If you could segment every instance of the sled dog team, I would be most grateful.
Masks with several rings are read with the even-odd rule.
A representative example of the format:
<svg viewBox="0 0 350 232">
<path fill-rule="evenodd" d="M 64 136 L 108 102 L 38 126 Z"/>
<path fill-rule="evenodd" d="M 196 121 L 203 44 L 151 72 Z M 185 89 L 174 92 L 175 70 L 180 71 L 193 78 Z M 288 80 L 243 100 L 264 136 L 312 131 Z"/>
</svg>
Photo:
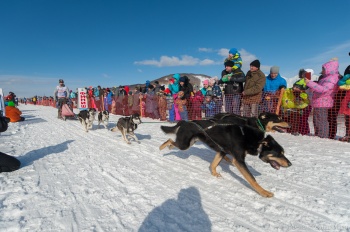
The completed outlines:
<svg viewBox="0 0 350 232">
<path fill-rule="evenodd" d="M 137 137 L 134 132 L 137 128 L 138 126 L 141 122 L 140 115 L 136 113 L 128 117 L 123 117 L 118 120 L 116 127 L 112 128 L 111 131 L 115 132 L 119 130 L 121 133 L 124 140 L 129 144 L 132 143 L 128 140 L 127 136 L 129 136 L 135 140 L 136 142 L 140 143 Z M 92 128 L 93 122 L 95 119 L 96 113 L 96 109 L 92 108 L 90 108 L 86 110 L 81 110 L 78 115 L 77 115 L 80 122 L 86 132 L 88 132 L 88 130 Z M 106 129 L 108 129 L 109 117 L 109 112 L 105 110 L 98 113 L 98 124 L 99 128 L 102 123 Z"/>
<path fill-rule="evenodd" d="M 265 136 L 265 132 L 284 132 L 285 129 L 290 127 L 288 123 L 283 121 L 277 114 L 264 112 L 257 117 L 243 117 L 238 115 L 226 113 L 219 113 L 210 119 L 204 120 L 180 121 L 174 126 L 160 126 L 161 130 L 166 134 L 175 134 L 175 141 L 169 139 L 158 148 L 162 151 L 166 146 L 170 149 L 175 147 L 181 150 L 186 150 L 199 140 L 216 152 L 215 156 L 210 165 L 211 175 L 218 177 L 222 177 L 215 169 L 223 159 L 235 166 L 254 190 L 264 197 L 271 197 L 275 194 L 266 190 L 259 185 L 244 161 L 247 154 L 259 157 L 262 162 L 269 163 L 274 169 L 278 170 L 282 167 L 288 167 L 292 165 L 290 161 L 285 157 L 283 147 L 270 135 Z M 110 130 L 114 132 L 120 131 L 125 142 L 129 144 L 131 143 L 127 136 L 131 137 L 138 143 L 140 143 L 137 137 L 134 133 L 141 121 L 139 114 L 136 113 L 128 117 L 119 118 L 116 126 Z M 96 110 L 91 108 L 87 110 L 82 110 L 77 116 L 86 132 L 92 128 L 92 124 L 95 118 Z M 108 111 L 101 111 L 98 115 L 98 125 L 102 124 L 107 128 L 109 117 Z M 233 157 L 231 160 L 227 155 Z"/>
</svg>

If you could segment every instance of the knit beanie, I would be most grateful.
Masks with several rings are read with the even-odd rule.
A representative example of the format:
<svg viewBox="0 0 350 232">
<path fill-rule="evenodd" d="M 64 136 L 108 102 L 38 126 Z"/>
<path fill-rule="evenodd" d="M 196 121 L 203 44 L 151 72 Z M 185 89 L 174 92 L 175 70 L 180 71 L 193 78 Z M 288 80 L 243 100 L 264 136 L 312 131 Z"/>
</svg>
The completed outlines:
<svg viewBox="0 0 350 232">
<path fill-rule="evenodd" d="M 199 89 L 199 86 L 195 85 L 193 86 L 193 90 L 198 91 L 199 91 L 200 87 Z"/>
<path fill-rule="evenodd" d="M 270 73 L 277 73 L 278 75 L 279 71 L 279 67 L 277 66 L 272 66 L 270 70 Z"/>
<path fill-rule="evenodd" d="M 236 48 L 232 48 L 228 51 L 230 52 L 228 53 L 233 55 L 237 53 L 237 49 Z"/>
<path fill-rule="evenodd" d="M 207 79 L 205 79 L 205 81 L 204 79 L 202 83 L 208 85 L 209 84 L 209 80 Z"/>
<path fill-rule="evenodd" d="M 185 77 L 180 77 L 179 82 L 185 82 Z"/>
<path fill-rule="evenodd" d="M 259 60 L 255 60 L 251 62 L 250 65 L 251 66 L 252 66 L 256 67 L 260 69 L 260 61 Z"/>
<path fill-rule="evenodd" d="M 225 67 L 227 66 L 232 67 L 236 64 L 232 61 L 230 60 L 228 60 L 224 63 Z"/>
</svg>

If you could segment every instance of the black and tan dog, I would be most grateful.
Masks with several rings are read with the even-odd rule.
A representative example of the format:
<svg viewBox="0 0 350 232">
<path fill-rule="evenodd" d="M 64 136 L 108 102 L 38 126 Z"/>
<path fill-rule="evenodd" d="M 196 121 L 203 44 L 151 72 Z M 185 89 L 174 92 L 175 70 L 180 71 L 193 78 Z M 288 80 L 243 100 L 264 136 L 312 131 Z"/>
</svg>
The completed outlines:
<svg viewBox="0 0 350 232">
<path fill-rule="evenodd" d="M 134 133 L 141 121 L 140 115 L 137 112 L 129 117 L 123 117 L 118 120 L 117 125 L 117 126 L 110 130 L 114 132 L 115 132 L 118 130 L 121 132 L 123 137 L 125 141 L 129 144 L 131 143 L 127 138 L 126 136 L 129 135 L 133 138 L 134 138 L 136 142 L 140 143 L 137 137 Z"/>
<path fill-rule="evenodd" d="M 246 154 L 257 156 L 264 162 L 268 163 L 274 168 L 278 170 L 281 167 L 287 167 L 291 166 L 291 162 L 284 156 L 284 150 L 274 139 L 271 135 L 265 136 L 265 132 L 248 125 L 242 125 L 230 124 L 225 121 L 219 120 L 203 120 L 199 121 L 181 121 L 172 127 L 161 126 L 161 129 L 167 134 L 176 134 L 176 140 L 169 139 L 159 147 L 161 150 L 168 146 L 170 148 L 176 147 L 181 150 L 185 150 L 192 146 L 195 142 L 199 140 L 206 144 L 212 149 L 217 152 L 210 166 L 212 175 L 218 177 L 222 176 L 215 169 L 226 154 L 233 156 L 232 165 L 233 163 L 253 188 L 261 195 L 265 197 L 272 197 L 274 194 L 264 189 L 258 184 L 246 165 L 245 160 Z"/>
<path fill-rule="evenodd" d="M 96 109 L 92 108 L 87 109 L 89 110 L 81 110 L 78 115 L 78 118 L 80 122 L 84 128 L 87 133 L 88 131 L 88 130 L 92 128 L 93 124 L 94 119 L 95 121 Z"/>
<path fill-rule="evenodd" d="M 106 110 L 102 111 L 100 111 L 98 115 L 98 126 L 100 127 L 101 122 L 107 130 L 108 129 L 107 126 L 108 126 L 109 118 L 109 112 Z"/>
</svg>

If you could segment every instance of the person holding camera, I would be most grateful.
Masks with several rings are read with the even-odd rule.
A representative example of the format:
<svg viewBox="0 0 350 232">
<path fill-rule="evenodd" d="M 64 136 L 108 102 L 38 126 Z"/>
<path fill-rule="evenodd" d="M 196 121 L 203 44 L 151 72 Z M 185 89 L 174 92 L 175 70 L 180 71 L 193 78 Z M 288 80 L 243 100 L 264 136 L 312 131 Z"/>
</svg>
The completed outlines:
<svg viewBox="0 0 350 232">
<path fill-rule="evenodd" d="M 221 78 L 218 82 L 219 85 L 223 85 L 224 87 L 225 105 L 225 112 L 229 113 L 233 113 L 238 115 L 242 114 L 240 112 L 241 94 L 243 90 L 243 84 L 246 80 L 246 77 L 243 71 L 239 68 L 234 69 L 235 64 L 233 61 L 229 60 L 224 63 L 225 67 L 221 74 Z"/>
<path fill-rule="evenodd" d="M 339 78 L 339 70 L 338 72 L 339 64 L 337 58 L 334 58 L 322 65 L 322 76 L 317 83 L 305 77 L 304 80 L 306 84 L 312 92 L 312 100 L 311 104 L 313 108 L 313 119 L 315 135 L 322 138 L 329 138 L 329 133 L 328 110 L 333 107 L 334 103 L 334 96 L 338 89 L 337 85 Z"/>
<path fill-rule="evenodd" d="M 266 79 L 265 75 L 260 69 L 260 62 L 259 60 L 255 60 L 250 63 L 250 70 L 247 72 L 245 85 L 242 94 L 243 112 L 243 116 L 250 117 L 257 117 L 258 115 L 258 106 L 261 101 L 263 89 L 265 85 L 266 81 Z"/>
</svg>

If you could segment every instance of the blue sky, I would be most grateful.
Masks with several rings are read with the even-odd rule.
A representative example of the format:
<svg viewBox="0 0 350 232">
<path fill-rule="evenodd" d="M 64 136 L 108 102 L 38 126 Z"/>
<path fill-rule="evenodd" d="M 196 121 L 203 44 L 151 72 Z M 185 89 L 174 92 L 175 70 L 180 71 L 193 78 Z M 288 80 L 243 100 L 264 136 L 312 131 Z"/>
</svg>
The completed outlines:
<svg viewBox="0 0 350 232">
<path fill-rule="evenodd" d="M 350 0 L 327 1 L 283 0 L 249 1 L 187 0 L 169 1 L 153 0 L 141 1 L 137 0 L 121 1 L 84 1 L 62 0 L 57 1 L 37 0 L 0 0 L 0 88 L 4 89 L 5 94 L 13 90 L 19 97 L 37 95 L 51 95 L 60 78 L 64 79 L 67 86 L 72 89 L 88 86 L 115 86 L 142 83 L 173 73 L 182 72 L 219 76 L 223 68 L 223 61 L 230 48 L 236 48 L 241 52 L 244 65 L 242 70 L 247 71 L 251 60 L 260 59 L 263 72 L 268 73 L 271 66 L 275 65 L 280 66 L 280 74 L 287 78 L 294 77 L 300 68 L 312 68 L 318 73 L 321 69 L 321 65 L 333 57 L 339 57 L 341 74 L 350 63 L 350 38 L 349 34 L 350 22 L 349 16 Z"/>
</svg>

